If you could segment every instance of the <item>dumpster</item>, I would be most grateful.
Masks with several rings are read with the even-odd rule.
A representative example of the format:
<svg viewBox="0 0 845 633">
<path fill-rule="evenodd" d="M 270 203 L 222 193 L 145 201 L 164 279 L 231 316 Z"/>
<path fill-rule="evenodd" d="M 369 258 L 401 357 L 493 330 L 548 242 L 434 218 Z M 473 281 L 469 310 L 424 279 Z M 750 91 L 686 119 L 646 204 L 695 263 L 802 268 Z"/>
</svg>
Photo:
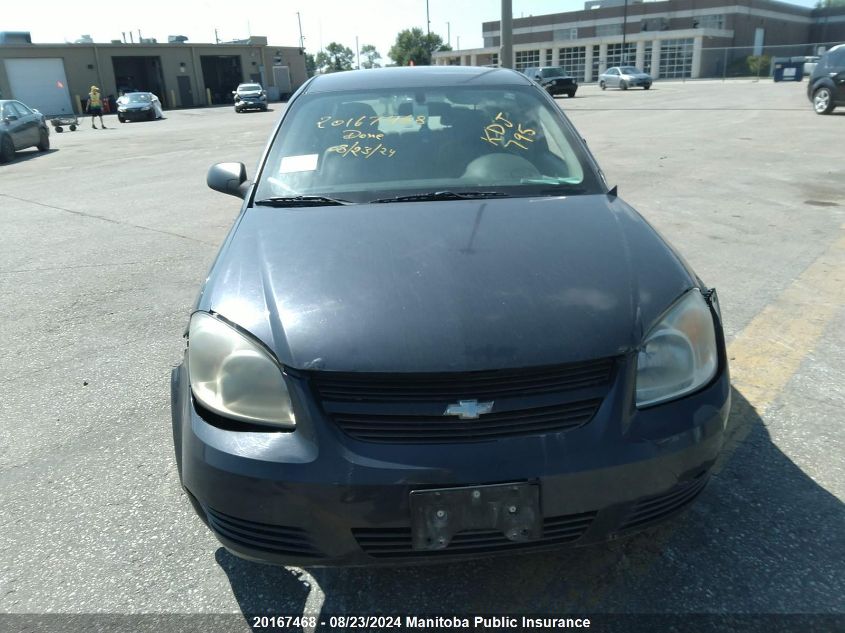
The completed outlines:
<svg viewBox="0 0 845 633">
<path fill-rule="evenodd" d="M 784 81 L 802 81 L 803 75 L 804 61 L 799 62 L 774 60 L 773 78 L 775 82 Z"/>
</svg>

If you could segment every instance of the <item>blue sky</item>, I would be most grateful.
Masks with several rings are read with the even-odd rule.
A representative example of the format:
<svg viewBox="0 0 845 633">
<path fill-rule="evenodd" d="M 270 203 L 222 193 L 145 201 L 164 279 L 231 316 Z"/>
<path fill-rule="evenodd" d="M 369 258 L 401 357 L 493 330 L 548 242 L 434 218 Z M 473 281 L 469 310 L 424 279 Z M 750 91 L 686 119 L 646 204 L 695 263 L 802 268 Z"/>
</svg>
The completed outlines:
<svg viewBox="0 0 845 633">
<path fill-rule="evenodd" d="M 71 11 L 67 2 L 55 0 L 37 2 L 37 10 L 27 2 L 4 2 L 0 24 L 0 30 L 14 31 L 18 30 L 31 31 L 35 43 L 74 41 L 83 34 L 89 34 L 98 42 L 108 42 L 132 31 L 137 42 L 139 28 L 143 37 L 154 37 L 165 43 L 168 35 L 186 35 L 194 43 L 214 42 L 215 27 L 222 41 L 246 37 L 249 33 L 268 36 L 270 44 L 298 46 L 299 36 L 296 12 L 300 12 L 306 49 L 313 53 L 332 41 L 338 41 L 354 50 L 356 35 L 360 45 L 374 44 L 384 59 L 399 30 L 416 26 L 426 29 L 426 0 L 394 0 L 390 1 L 358 0 L 250 0 L 242 2 L 201 0 L 146 0 L 121 7 L 120 3 L 108 1 L 77 5 Z M 452 47 L 470 48 L 482 46 L 481 22 L 499 19 L 501 0 L 429 0 L 430 28 L 446 40 L 449 21 Z M 583 0 L 513 0 L 513 17 L 562 12 L 583 8 Z M 815 0 L 796 0 L 794 4 L 813 6 Z"/>
</svg>

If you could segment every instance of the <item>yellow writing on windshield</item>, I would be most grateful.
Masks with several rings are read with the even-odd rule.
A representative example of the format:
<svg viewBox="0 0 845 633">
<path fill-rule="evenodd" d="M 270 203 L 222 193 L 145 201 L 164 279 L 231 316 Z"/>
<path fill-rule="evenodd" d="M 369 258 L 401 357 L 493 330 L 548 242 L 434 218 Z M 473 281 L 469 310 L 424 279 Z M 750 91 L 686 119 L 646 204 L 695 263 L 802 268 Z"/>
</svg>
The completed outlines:
<svg viewBox="0 0 845 633">
<path fill-rule="evenodd" d="M 507 119 L 502 112 L 499 112 L 495 118 L 484 129 L 484 134 L 481 139 L 495 146 L 508 147 L 513 144 L 525 151 L 529 147 L 523 143 L 533 143 L 536 132 L 534 129 L 525 127 L 521 123 L 517 123 L 514 129 L 514 123 Z"/>
<path fill-rule="evenodd" d="M 380 121 L 389 122 L 400 124 L 412 124 L 423 125 L 426 121 L 426 115 L 362 115 L 358 117 L 352 117 L 345 119 L 335 118 L 330 115 L 326 115 L 319 118 L 316 124 L 317 127 L 323 129 L 332 127 L 336 128 L 340 127 L 345 128 L 377 127 Z"/>
<path fill-rule="evenodd" d="M 351 156 L 369 158 L 377 154 L 387 157 L 393 157 L 397 150 L 385 147 L 381 142 L 374 146 L 363 146 L 357 140 L 352 144 L 341 144 L 330 147 L 325 151 L 336 153 L 342 156 Z"/>
</svg>

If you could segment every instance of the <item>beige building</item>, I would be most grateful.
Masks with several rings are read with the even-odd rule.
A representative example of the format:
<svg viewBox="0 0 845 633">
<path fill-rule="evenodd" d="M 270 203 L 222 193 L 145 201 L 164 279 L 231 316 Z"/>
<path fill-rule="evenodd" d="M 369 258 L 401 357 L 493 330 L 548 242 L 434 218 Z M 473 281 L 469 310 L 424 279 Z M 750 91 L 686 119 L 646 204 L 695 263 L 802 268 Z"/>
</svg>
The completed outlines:
<svg viewBox="0 0 845 633">
<path fill-rule="evenodd" d="M 561 66 L 580 81 L 595 81 L 608 67 L 629 64 L 642 68 L 656 78 L 693 78 L 734 76 L 746 71 L 749 56 L 787 57 L 813 55 L 831 45 L 845 41 L 845 7 L 814 9 L 774 0 L 670 0 L 644 2 L 639 0 L 587 0 L 583 10 L 513 19 L 513 62 L 516 70 L 537 66 Z M 499 21 L 481 24 L 484 48 L 433 53 L 433 63 L 487 66 L 497 65 L 501 42 Z"/>
<path fill-rule="evenodd" d="M 264 86 L 271 101 L 287 97 L 307 80 L 305 57 L 300 48 L 268 45 L 266 38 L 255 36 L 244 42 L 213 44 L 168 43 L 56 44 L 0 43 L 0 97 L 17 99 L 49 115 L 81 113 L 91 85 L 97 85 L 106 99 L 118 97 L 120 93 L 136 90 L 156 93 L 165 108 L 180 108 L 232 103 L 232 92 L 240 82 L 259 82 Z"/>
</svg>

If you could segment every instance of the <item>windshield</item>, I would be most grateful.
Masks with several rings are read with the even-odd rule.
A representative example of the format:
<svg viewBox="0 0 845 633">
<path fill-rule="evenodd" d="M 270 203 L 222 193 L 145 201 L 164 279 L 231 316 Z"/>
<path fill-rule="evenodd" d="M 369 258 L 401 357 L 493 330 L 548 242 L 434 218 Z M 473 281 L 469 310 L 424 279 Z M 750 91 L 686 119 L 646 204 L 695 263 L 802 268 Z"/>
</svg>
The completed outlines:
<svg viewBox="0 0 845 633">
<path fill-rule="evenodd" d="M 541 76 L 545 78 L 556 77 L 565 77 L 569 76 L 562 68 L 549 67 L 541 69 Z"/>
<path fill-rule="evenodd" d="M 318 195 L 358 202 L 430 192 L 494 191 L 514 195 L 562 195 L 604 191 L 573 133 L 560 114 L 533 86 L 479 87 L 450 86 L 421 89 L 392 89 L 306 94 L 291 103 L 260 174 L 255 200 L 283 196 Z"/>
<path fill-rule="evenodd" d="M 630 75 L 635 74 L 640 74 L 643 72 L 638 69 L 634 67 L 621 67 L 620 70 L 622 74 Z"/>
<path fill-rule="evenodd" d="M 124 99 L 129 102 L 144 103 L 149 103 L 152 99 L 150 94 L 146 93 L 132 93 L 130 94 L 124 95 Z"/>
<path fill-rule="evenodd" d="M 238 91 L 258 91 L 262 90 L 261 86 L 257 84 L 244 84 L 239 86 L 238 87 Z"/>
</svg>

